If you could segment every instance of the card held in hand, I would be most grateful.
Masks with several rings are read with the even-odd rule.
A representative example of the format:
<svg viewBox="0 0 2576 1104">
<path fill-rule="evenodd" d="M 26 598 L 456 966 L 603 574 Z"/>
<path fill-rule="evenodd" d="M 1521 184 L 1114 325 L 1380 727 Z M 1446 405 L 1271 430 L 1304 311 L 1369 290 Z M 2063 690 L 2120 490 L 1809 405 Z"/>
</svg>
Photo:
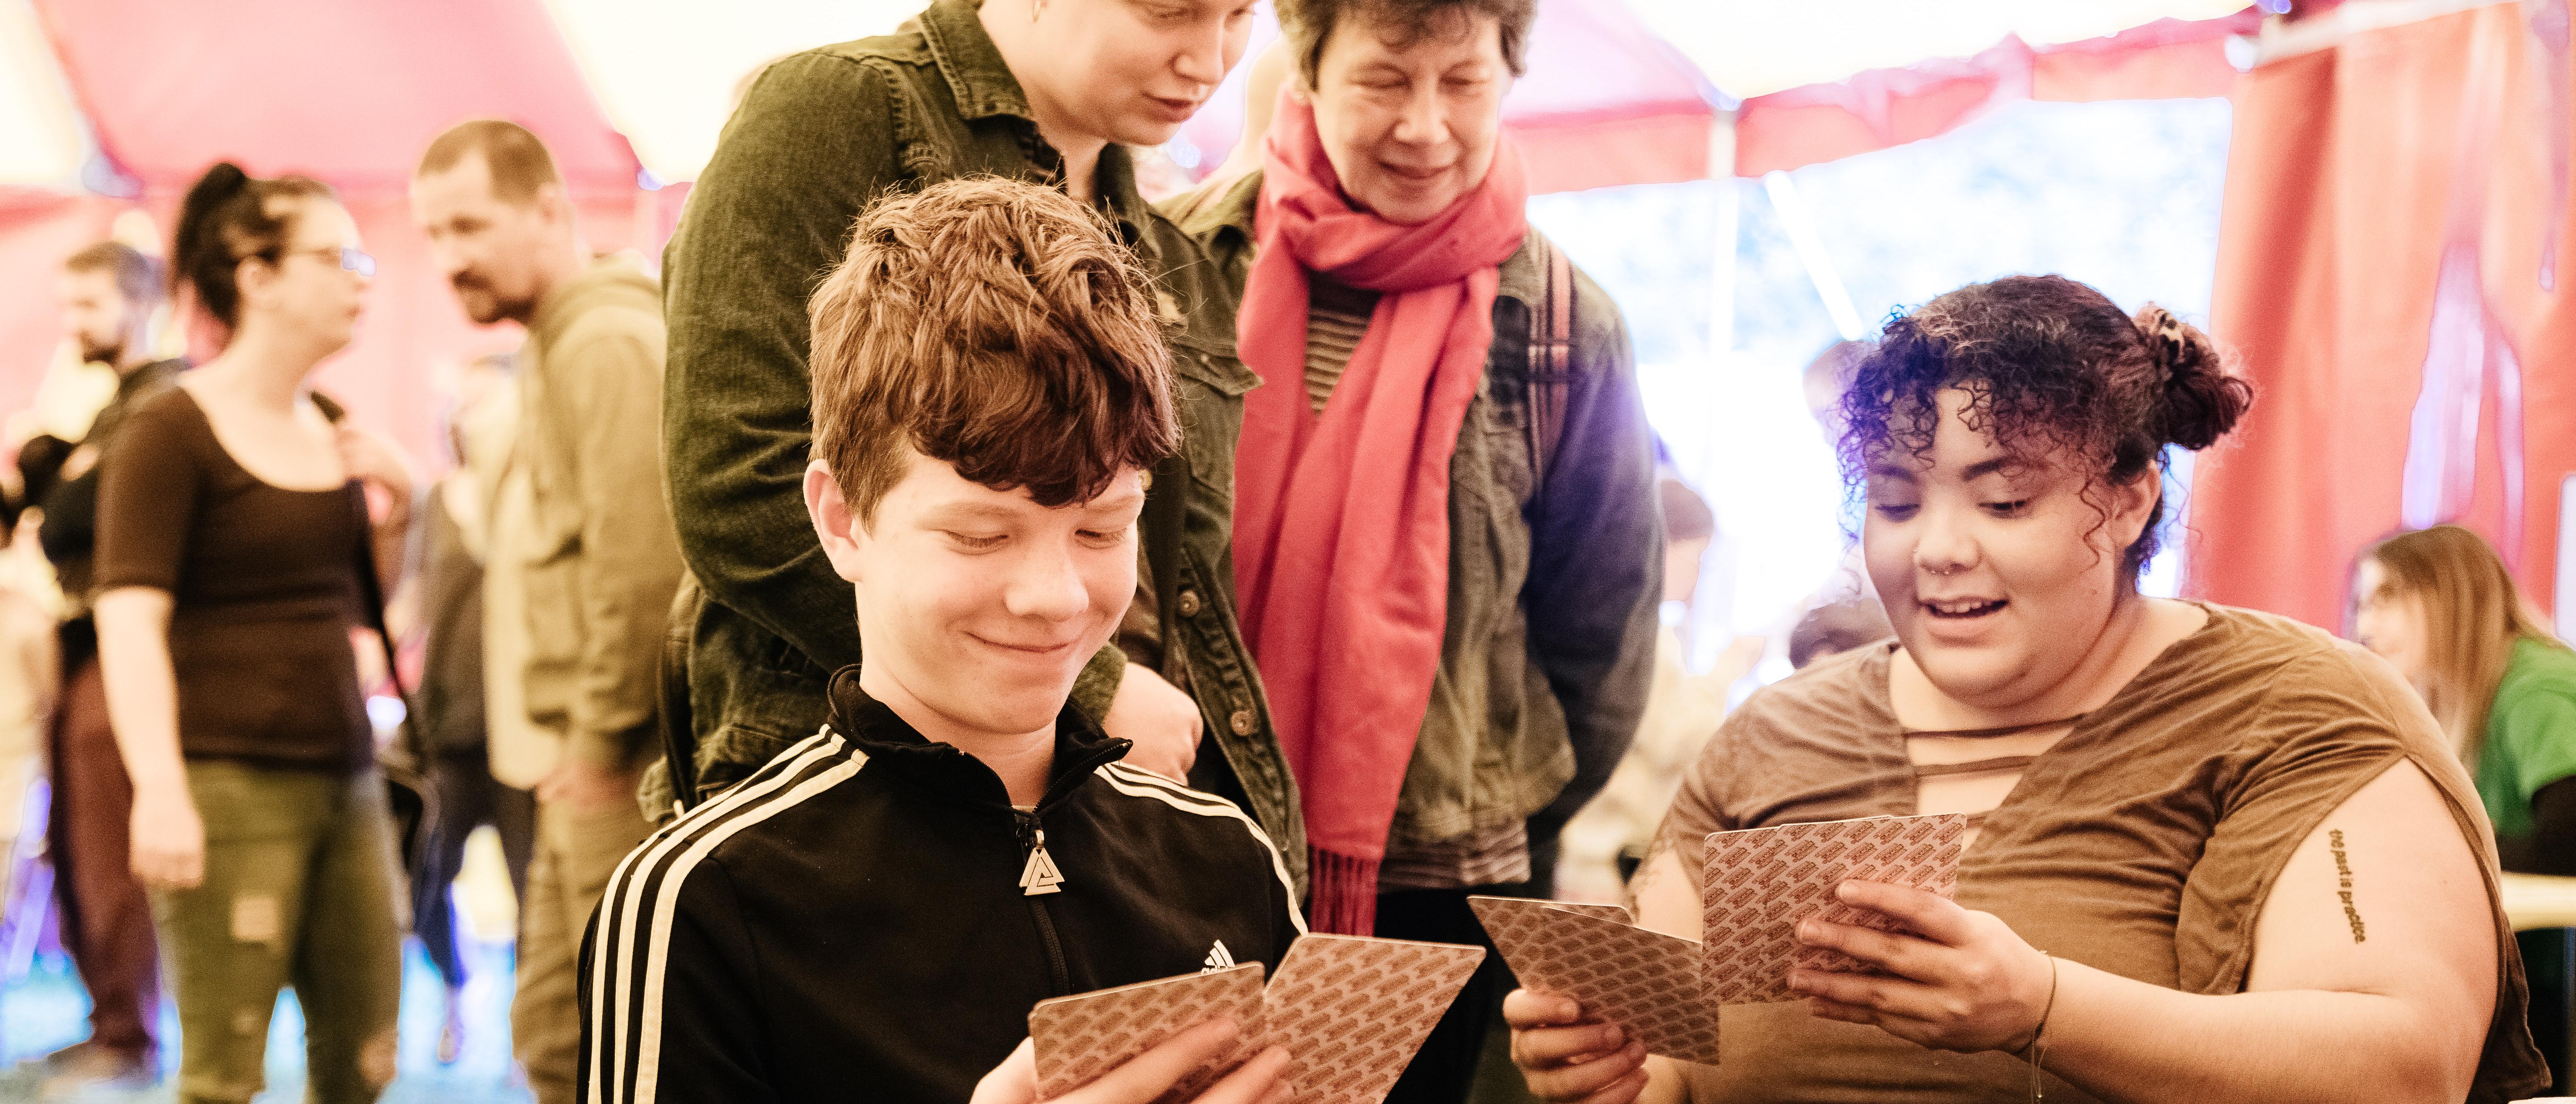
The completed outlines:
<svg viewBox="0 0 2576 1104">
<path fill-rule="evenodd" d="M 1180 1082 L 1160 1099 L 1167 1103 L 1189 1101 L 1214 1081 L 1257 1053 L 1264 998 L 1264 966 L 1256 961 L 1218 971 L 1162 979 L 1043 1001 L 1028 1014 L 1040 1099 L 1053 1099 L 1089 1084 L 1173 1036 L 1211 1019 L 1230 1018 L 1241 1028 L 1240 1039 L 1214 1062 Z"/>
<path fill-rule="evenodd" d="M 1839 952 L 1802 946 L 1795 937 L 1796 924 L 1809 917 L 1888 931 L 1896 926 L 1881 915 L 1840 905 L 1834 893 L 1842 881 L 1861 880 L 1909 886 L 1949 898 L 1954 890 L 1968 814 L 1870 818 L 1713 833 L 1707 837 L 1703 890 L 1702 977 L 1708 1001 L 1720 1005 L 1780 1002 L 1801 999 L 1787 987 L 1792 967 L 1864 973 L 1867 968 Z"/>
<path fill-rule="evenodd" d="M 1588 1017 L 1618 1024 L 1630 1039 L 1642 1041 L 1650 1054 L 1696 1063 L 1715 1064 L 1719 1061 L 1718 1007 L 1703 1000 L 1699 970 L 1701 946 L 1697 942 L 1632 926 L 1624 908 L 1474 895 L 1468 903 L 1525 987 L 1567 995 L 1581 1003 Z"/>
<path fill-rule="evenodd" d="M 1307 933 L 1292 945 L 1269 988 L 1263 1016 L 1262 1046 L 1283 1046 L 1293 1057 L 1297 1104 L 1380 1104 L 1485 956 L 1481 947 Z"/>
</svg>

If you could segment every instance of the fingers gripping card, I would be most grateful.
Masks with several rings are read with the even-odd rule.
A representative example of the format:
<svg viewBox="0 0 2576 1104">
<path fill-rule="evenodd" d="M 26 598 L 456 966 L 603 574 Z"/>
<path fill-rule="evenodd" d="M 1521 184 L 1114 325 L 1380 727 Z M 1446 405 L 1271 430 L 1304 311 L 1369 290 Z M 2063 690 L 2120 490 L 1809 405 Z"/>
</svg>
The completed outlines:
<svg viewBox="0 0 2576 1104">
<path fill-rule="evenodd" d="M 1239 1041 L 1216 1061 L 1175 1085 L 1162 1101 L 1187 1101 L 1255 1053 L 1263 1004 L 1263 966 L 1258 961 L 1215 972 L 1157 980 L 1044 1001 L 1033 1007 L 1029 1019 L 1041 1100 L 1058 1097 L 1089 1084 L 1178 1033 L 1214 1018 L 1231 1017 L 1243 1030 Z"/>
<path fill-rule="evenodd" d="M 1796 924 L 1810 916 L 1887 931 L 1897 926 L 1882 915 L 1841 905 L 1834 894 L 1845 880 L 1875 881 L 1918 888 L 1948 898 L 1954 889 L 1964 832 L 1972 819 L 1964 813 L 1909 817 L 1882 817 L 1715 833 L 1708 836 L 1705 861 L 1702 976 L 1708 1000 L 1719 1005 L 1799 1000 L 1786 985 L 1791 967 L 1866 973 L 1864 966 L 1839 952 L 1802 946 L 1795 937 Z"/>
<path fill-rule="evenodd" d="M 1624 908 L 1472 896 L 1468 902 L 1525 987 L 1573 996 L 1590 1016 L 1618 1024 L 1630 1038 L 1642 1041 L 1650 1054 L 1711 1065 L 1719 1061 L 1717 1007 L 1703 1000 L 1699 973 L 1700 943 L 1630 925 Z"/>
<path fill-rule="evenodd" d="M 1485 956 L 1483 948 L 1309 933 L 1293 943 L 1268 990 L 1263 1020 L 1263 1044 L 1284 1047 L 1293 1057 L 1297 1104 L 1379 1104 Z"/>
</svg>

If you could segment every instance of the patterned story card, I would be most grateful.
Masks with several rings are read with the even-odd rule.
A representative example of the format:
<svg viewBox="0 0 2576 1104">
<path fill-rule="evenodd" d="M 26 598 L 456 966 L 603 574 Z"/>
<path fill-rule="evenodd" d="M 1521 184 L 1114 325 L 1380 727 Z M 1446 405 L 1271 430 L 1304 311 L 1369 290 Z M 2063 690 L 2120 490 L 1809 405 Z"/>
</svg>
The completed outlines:
<svg viewBox="0 0 2576 1104">
<path fill-rule="evenodd" d="M 1896 925 L 1879 915 L 1839 904 L 1834 892 L 1846 880 L 1876 881 L 1919 888 L 1948 898 L 1954 890 L 1964 833 L 1972 819 L 1963 813 L 1910 817 L 1879 817 L 1709 834 L 1705 858 L 1702 975 L 1707 1000 L 1717 1005 L 1779 1002 L 1799 999 L 1786 985 L 1791 967 L 1862 973 L 1865 967 L 1839 952 L 1802 946 L 1795 938 L 1796 924 L 1810 916 L 1888 931 Z"/>
<path fill-rule="evenodd" d="M 1281 1045 L 1295 1057 L 1296 1104 L 1380 1104 L 1484 957 L 1484 948 L 1310 933 L 1294 942 L 1269 988 L 1263 1016 L 1262 1046 Z"/>
<path fill-rule="evenodd" d="M 1088 1084 L 1171 1037 L 1208 1020 L 1230 1016 L 1243 1031 L 1237 1042 L 1215 1062 L 1178 1084 L 1161 1098 L 1165 1103 L 1187 1101 L 1257 1052 L 1264 996 L 1262 963 L 1252 962 L 1219 971 L 1161 979 L 1039 1002 L 1028 1015 L 1041 1099 L 1056 1098 Z"/>
<path fill-rule="evenodd" d="M 1628 924 L 1626 910 L 1610 906 L 1581 906 L 1555 902 L 1477 896 L 1468 898 L 1470 906 L 1525 987 L 1572 996 L 1590 1015 L 1620 1025 L 1630 1038 L 1642 1041 L 1650 1054 L 1712 1065 L 1720 1061 L 1717 1007 L 1703 1000 L 1699 971 L 1701 944 Z"/>
</svg>

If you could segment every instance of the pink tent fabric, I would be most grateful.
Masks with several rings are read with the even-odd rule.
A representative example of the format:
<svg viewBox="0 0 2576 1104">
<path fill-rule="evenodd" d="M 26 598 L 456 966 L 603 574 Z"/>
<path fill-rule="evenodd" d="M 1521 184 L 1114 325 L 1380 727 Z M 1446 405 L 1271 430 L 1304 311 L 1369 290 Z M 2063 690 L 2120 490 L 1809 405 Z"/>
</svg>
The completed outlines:
<svg viewBox="0 0 2576 1104">
<path fill-rule="evenodd" d="M 2576 304 L 2565 294 L 2576 238 L 2566 214 L 2576 195 L 2568 164 L 2576 142 L 2576 79 L 2566 2 L 2495 4 L 2353 34 L 2326 48 L 2259 66 L 2245 80 L 2228 172 L 2212 323 L 2257 387 L 2257 402 L 2234 439 L 2200 460 L 2191 510 L 2193 593 L 2340 627 L 2353 558 L 2391 530 L 2455 520 L 2480 532 L 2506 559 L 2527 596 L 2546 609 L 2556 600 L 2561 483 L 2576 473 Z"/>
<path fill-rule="evenodd" d="M 1841 82 L 1792 89 L 1745 100 L 1737 119 L 1735 174 L 1748 177 L 1837 159 L 1940 135 L 2015 100 L 2077 101 L 2228 96 L 2239 75 L 2224 53 L 2227 38 L 2255 31 L 2258 13 L 2250 9 L 2227 19 L 2198 21 L 2162 20 L 2113 36 L 2036 49 L 2012 37 L 1971 59 L 1928 61 L 1908 68 L 1867 71 Z"/>
<path fill-rule="evenodd" d="M 1715 116 L 1710 103 L 1722 98 L 1684 57 L 1646 30 L 1623 5 L 1546 3 L 1530 37 L 1529 79 L 1516 86 L 1506 108 L 1508 122 L 1523 149 L 1534 193 L 1702 179 L 1713 173 L 1708 157 Z"/>
<path fill-rule="evenodd" d="M 315 380 L 367 424 L 389 431 L 428 471 L 445 467 L 432 369 L 437 362 L 516 347 L 516 328 L 475 328 L 465 319 L 410 221 L 405 189 L 422 147 L 449 124 L 474 116 L 510 117 L 544 137 L 579 204 L 594 249 L 657 251 L 678 211 L 678 190 L 639 191 L 639 162 L 599 108 L 542 4 L 519 0 L 450 0 L 437 4 L 354 4 L 330 0 L 240 0 L 220 5 L 173 5 L 145 0 L 36 0 L 36 8 L 106 162 L 140 190 L 139 200 L 167 234 L 183 191 L 212 161 L 231 158 L 255 174 L 302 173 L 337 187 L 381 266 L 356 341 Z M 0 410 L 23 407 L 54 345 L 51 278 L 61 256 L 102 235 L 122 202 L 85 195 L 0 206 L 0 303 Z"/>
<path fill-rule="evenodd" d="M 523 0 L 442 0 L 438 3 L 348 3 L 341 0 L 229 0 L 220 4 L 172 4 L 158 0 L 34 0 L 70 84 L 107 157 L 152 190 L 182 189 L 213 160 L 231 157 L 256 174 L 305 172 L 347 191 L 401 192 L 420 151 L 440 130 L 463 118 L 485 114 L 512 118 L 544 137 L 575 192 L 632 192 L 640 166 L 623 138 L 611 128 L 542 4 Z"/>
</svg>

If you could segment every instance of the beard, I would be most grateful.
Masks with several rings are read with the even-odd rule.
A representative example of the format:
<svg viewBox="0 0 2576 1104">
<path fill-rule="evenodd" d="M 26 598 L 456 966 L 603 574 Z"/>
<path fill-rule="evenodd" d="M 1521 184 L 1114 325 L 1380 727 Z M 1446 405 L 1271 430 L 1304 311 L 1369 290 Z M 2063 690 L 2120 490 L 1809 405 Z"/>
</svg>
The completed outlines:
<svg viewBox="0 0 2576 1104">
<path fill-rule="evenodd" d="M 452 279 L 451 284 L 469 318 L 478 325 L 488 325 L 504 320 L 527 322 L 533 317 L 535 302 L 531 299 L 505 297 L 479 276 L 464 274 Z"/>
<path fill-rule="evenodd" d="M 105 363 L 112 367 L 121 365 L 125 354 L 125 342 L 120 338 L 103 344 L 86 335 L 78 337 L 82 361 L 86 362 Z"/>
</svg>

